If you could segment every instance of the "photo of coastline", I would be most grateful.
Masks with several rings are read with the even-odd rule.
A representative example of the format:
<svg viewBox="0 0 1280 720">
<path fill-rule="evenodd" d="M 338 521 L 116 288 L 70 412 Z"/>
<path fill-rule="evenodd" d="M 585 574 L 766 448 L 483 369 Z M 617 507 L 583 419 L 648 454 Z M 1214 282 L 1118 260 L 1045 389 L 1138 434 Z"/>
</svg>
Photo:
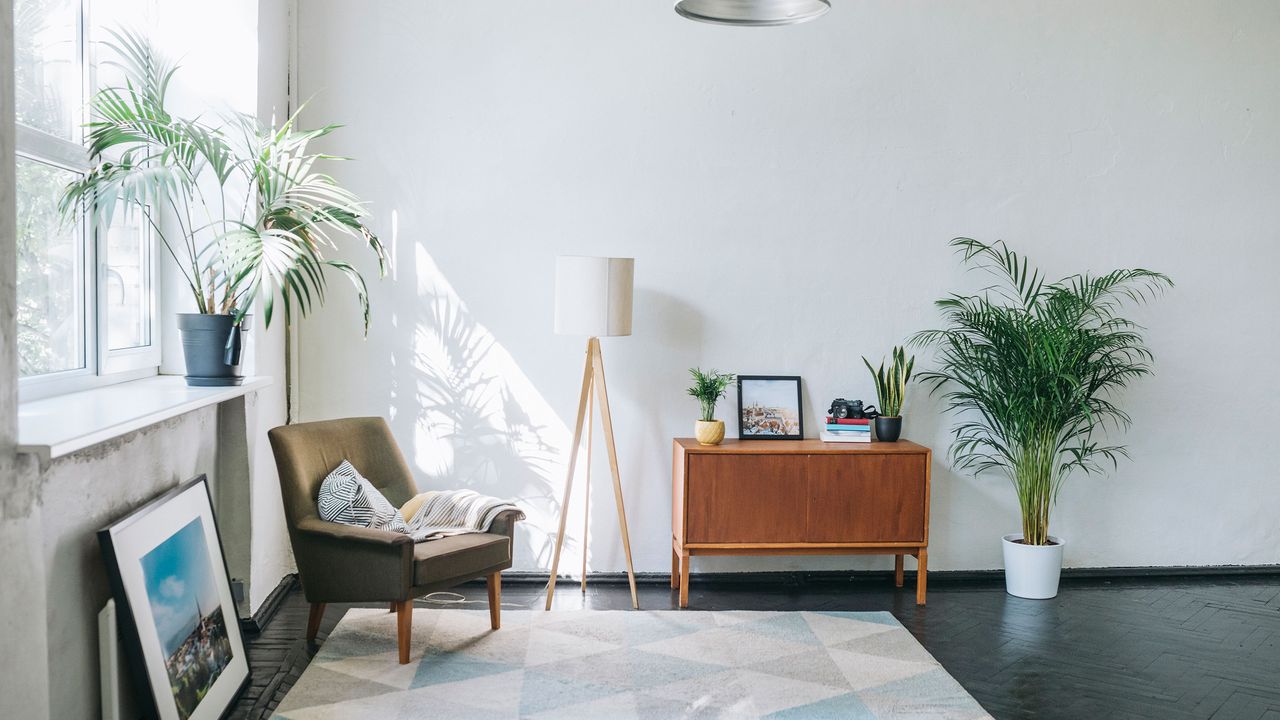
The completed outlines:
<svg viewBox="0 0 1280 720">
<path fill-rule="evenodd" d="M 141 558 L 146 593 L 164 657 L 173 697 L 180 719 L 188 720 L 234 656 L 215 580 L 215 567 L 209 552 L 202 520 L 197 517 Z"/>
</svg>

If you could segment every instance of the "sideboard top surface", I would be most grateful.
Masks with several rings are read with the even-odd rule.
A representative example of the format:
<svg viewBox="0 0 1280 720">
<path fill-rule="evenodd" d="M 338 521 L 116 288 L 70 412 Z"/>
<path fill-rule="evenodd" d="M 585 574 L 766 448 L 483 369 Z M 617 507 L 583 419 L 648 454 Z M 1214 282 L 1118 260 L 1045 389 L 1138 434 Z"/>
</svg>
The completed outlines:
<svg viewBox="0 0 1280 720">
<path fill-rule="evenodd" d="M 749 440 L 727 439 L 720 445 L 710 446 L 702 445 L 693 438 L 676 438 L 675 442 L 688 453 L 716 454 L 917 454 L 929 452 L 929 448 L 907 440 L 900 440 L 896 442 L 848 443 L 830 443 L 815 439 L 793 440 Z"/>
</svg>

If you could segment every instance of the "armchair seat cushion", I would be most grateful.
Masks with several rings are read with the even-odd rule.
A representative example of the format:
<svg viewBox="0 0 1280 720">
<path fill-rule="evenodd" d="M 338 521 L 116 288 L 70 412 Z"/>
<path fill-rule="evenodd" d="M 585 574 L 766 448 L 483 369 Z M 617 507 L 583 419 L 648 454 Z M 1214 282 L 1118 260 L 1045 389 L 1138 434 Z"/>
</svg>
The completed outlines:
<svg viewBox="0 0 1280 720">
<path fill-rule="evenodd" d="M 414 586 L 424 586 L 455 578 L 476 574 L 481 569 L 509 565 L 511 561 L 510 539 L 506 534 L 483 533 L 466 533 L 418 543 L 414 547 Z"/>
</svg>

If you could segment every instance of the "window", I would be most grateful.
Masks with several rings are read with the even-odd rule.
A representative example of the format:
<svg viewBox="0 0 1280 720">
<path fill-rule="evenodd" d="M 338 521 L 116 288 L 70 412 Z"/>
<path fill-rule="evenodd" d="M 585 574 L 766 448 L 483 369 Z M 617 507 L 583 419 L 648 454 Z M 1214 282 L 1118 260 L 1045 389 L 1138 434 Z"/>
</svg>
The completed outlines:
<svg viewBox="0 0 1280 720">
<path fill-rule="evenodd" d="M 89 24 L 89 0 L 15 0 L 14 11 L 16 160 L 18 347 L 21 397 L 32 399 L 153 373 L 159 362 L 159 342 L 155 301 L 157 259 L 150 230 L 140 226 L 138 217 L 116 217 L 110 227 L 91 227 L 84 221 L 64 222 L 57 205 L 64 187 L 91 169 L 83 131 L 93 79 L 92 54 L 94 29 L 106 23 Z M 111 23 L 119 22 L 132 4 L 112 0 L 102 3 Z"/>
</svg>

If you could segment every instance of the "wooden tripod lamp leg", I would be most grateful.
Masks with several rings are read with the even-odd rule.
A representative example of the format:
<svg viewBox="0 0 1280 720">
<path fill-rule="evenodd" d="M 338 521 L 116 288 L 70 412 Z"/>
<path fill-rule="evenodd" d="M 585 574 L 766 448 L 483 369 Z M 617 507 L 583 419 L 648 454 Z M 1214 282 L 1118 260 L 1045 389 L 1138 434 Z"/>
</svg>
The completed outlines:
<svg viewBox="0 0 1280 720">
<path fill-rule="evenodd" d="M 594 380 L 595 390 L 599 395 L 599 403 L 602 423 L 614 489 L 615 500 L 617 508 L 631 594 L 634 609 L 639 609 L 638 598 L 627 525 L 610 409 L 607 393 L 602 356 L 598 339 L 593 338 L 590 342 L 591 353 L 595 376 Z"/>
<path fill-rule="evenodd" d="M 551 609 L 558 570 L 558 566 L 562 550 L 572 485 L 578 452 L 581 443 L 584 418 L 586 412 L 593 379 L 592 350 L 595 341 L 593 337 L 588 343 L 581 391 L 576 423 L 569 458 L 565 488 L 562 500 L 560 516 L 548 586 L 545 610 Z"/>
<path fill-rule="evenodd" d="M 582 549 L 581 592 L 585 594 L 587 586 L 587 577 L 588 543 L 590 516 L 590 502 L 592 462 L 594 393 L 589 393 L 588 398 L 586 440 L 587 444 L 585 477 L 584 484 L 584 530 L 581 543 Z"/>
</svg>

